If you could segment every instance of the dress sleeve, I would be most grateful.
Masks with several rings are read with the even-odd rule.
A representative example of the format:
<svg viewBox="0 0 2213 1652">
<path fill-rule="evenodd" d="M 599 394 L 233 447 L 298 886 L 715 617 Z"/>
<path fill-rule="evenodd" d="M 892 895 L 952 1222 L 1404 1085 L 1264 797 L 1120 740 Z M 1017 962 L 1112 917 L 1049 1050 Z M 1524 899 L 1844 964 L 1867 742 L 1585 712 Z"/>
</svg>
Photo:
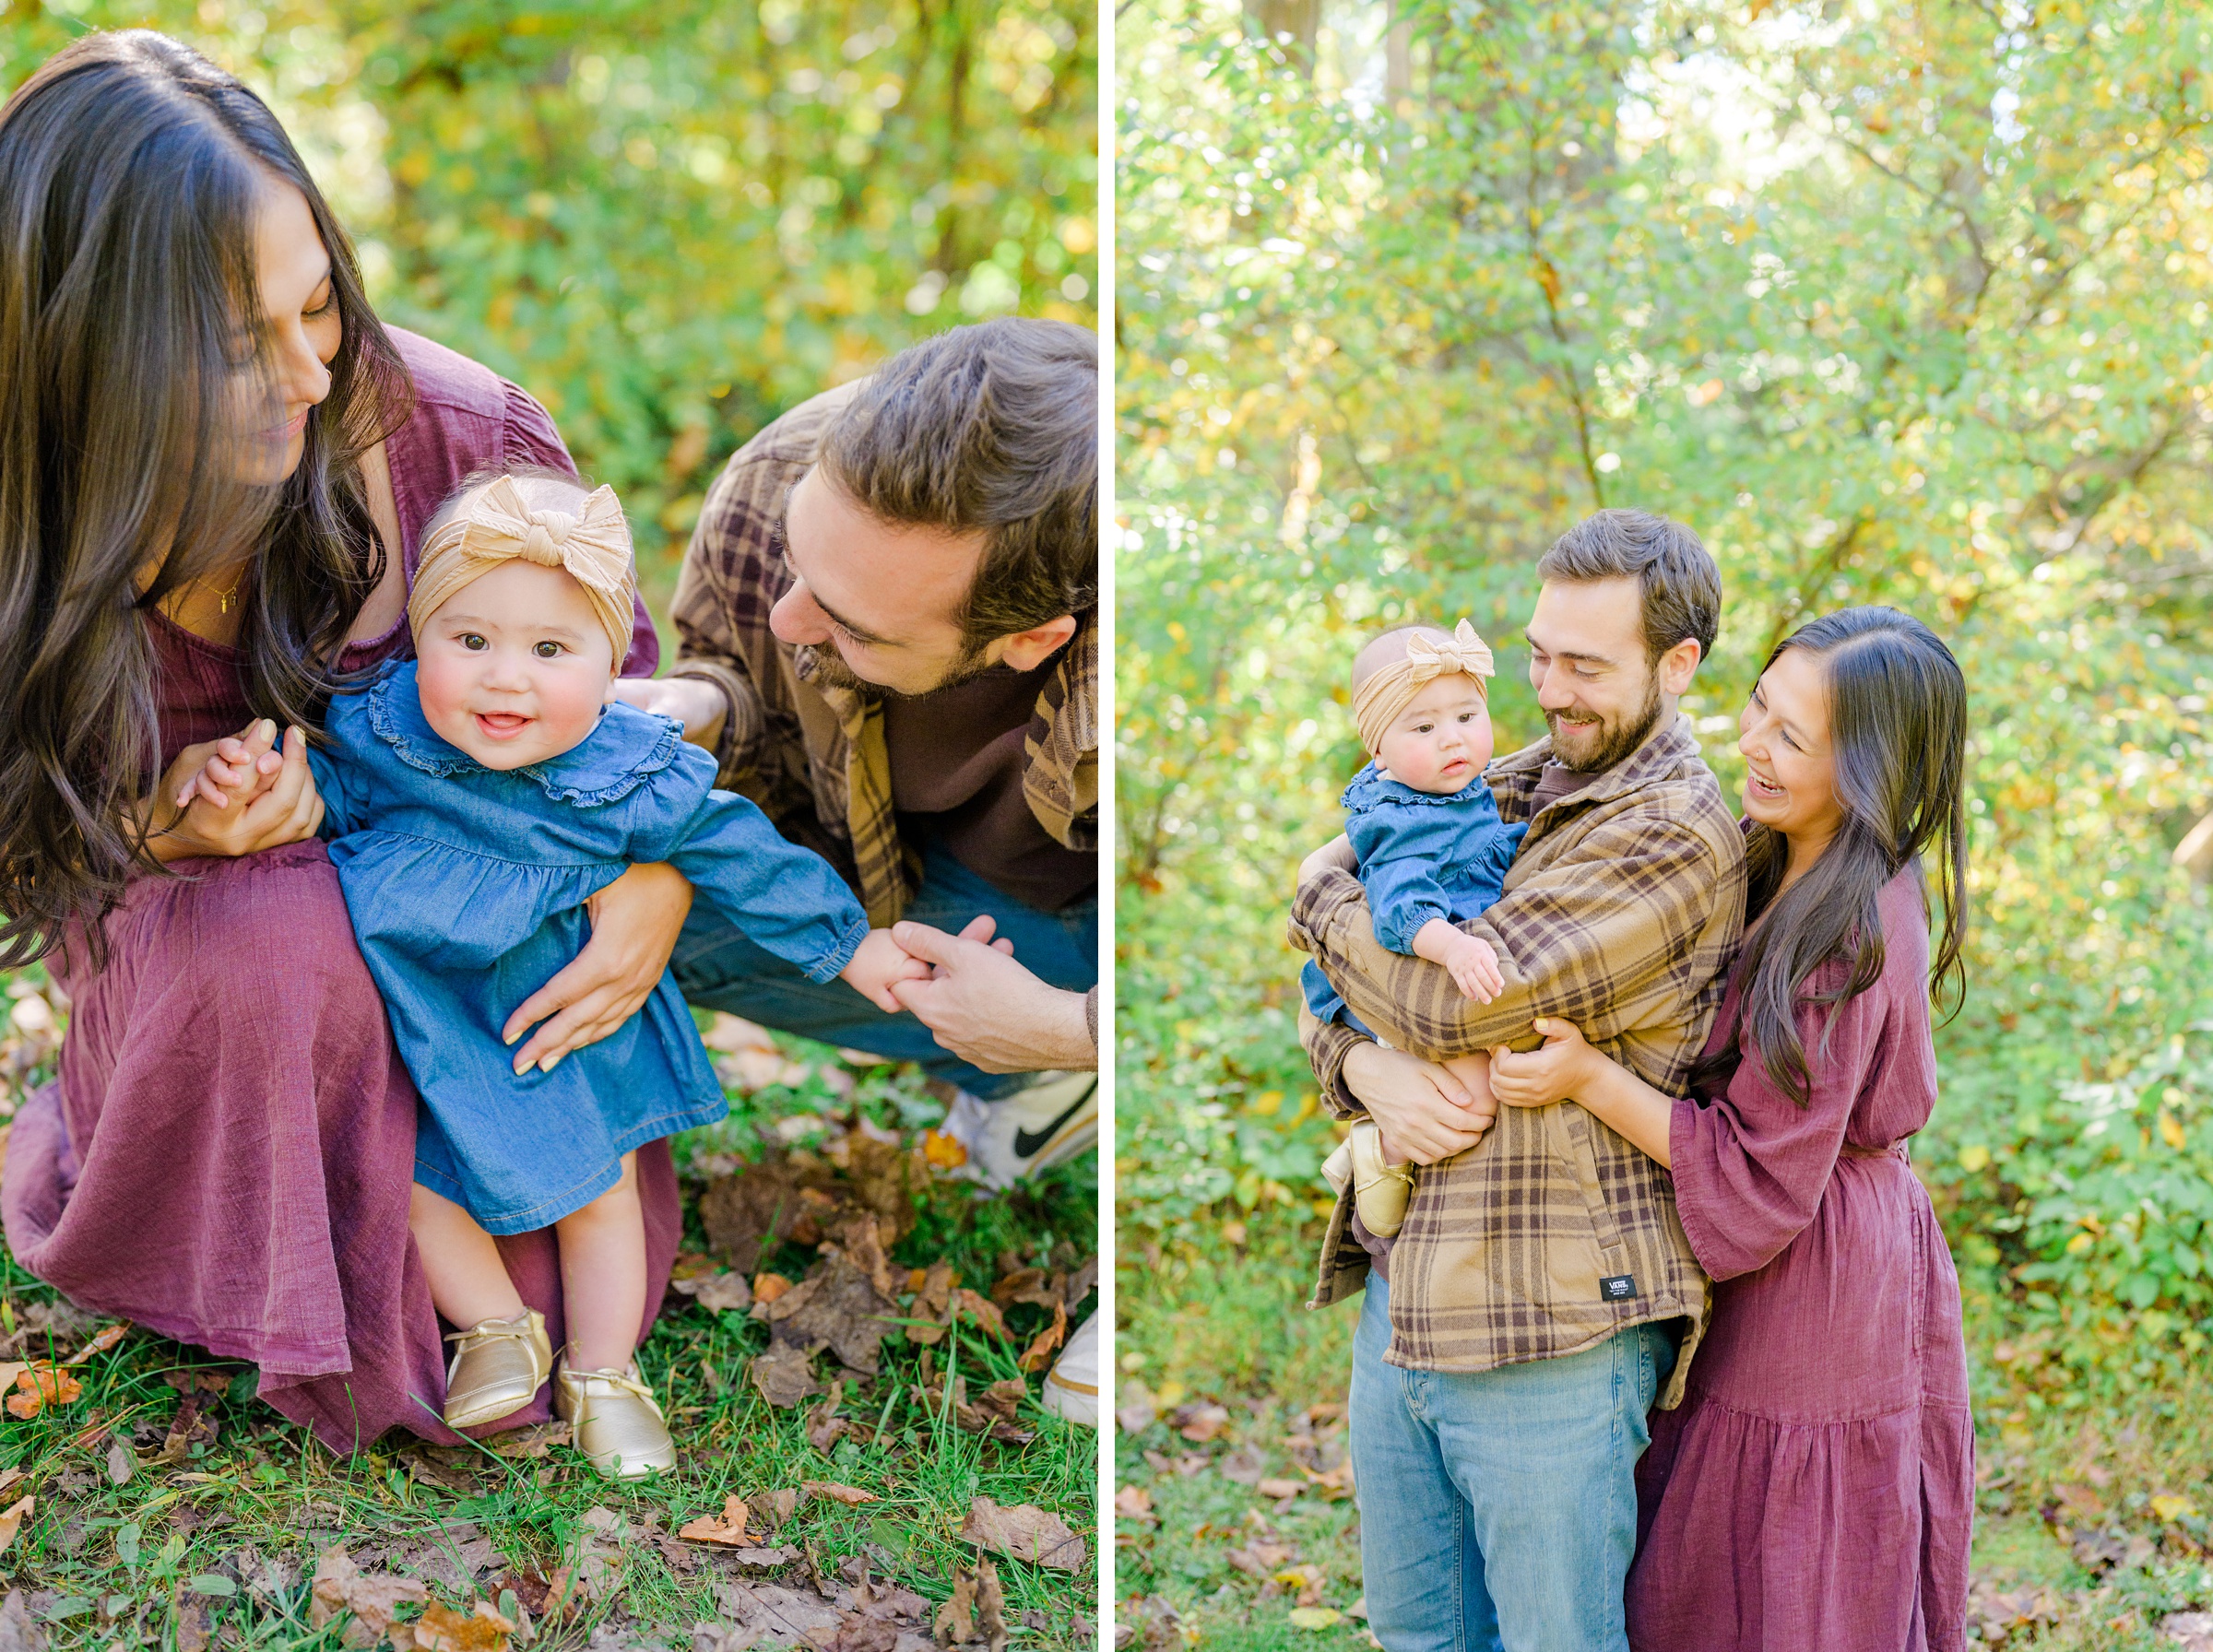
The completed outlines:
<svg viewBox="0 0 2213 1652">
<path fill-rule="evenodd" d="M 1747 1051 L 1722 1096 L 1705 1103 L 1678 1099 L 1670 1120 L 1669 1146 L 1678 1209 L 1697 1259 L 1713 1279 L 1723 1280 L 1757 1270 L 1777 1257 L 1811 1221 L 1840 1156 L 1846 1128 L 1879 1054 L 1891 1002 L 1888 983 L 1880 982 L 1835 1009 L 1833 1026 L 1825 1008 L 1802 1004 L 1797 1019 L 1810 1076 L 1810 1099 L 1803 1108 L 1771 1078 L 1757 1054 Z M 1815 978 L 1833 984 L 1841 970 L 1833 965 Z"/>
<path fill-rule="evenodd" d="M 575 477 L 578 471 L 548 410 L 532 396 L 511 382 L 501 381 L 505 398 L 503 444 L 506 461 L 511 466 L 537 466 Z M 625 677 L 652 677 L 659 666 L 660 647 L 657 632 L 641 592 L 635 598 L 632 646 L 619 675 Z"/>
<path fill-rule="evenodd" d="M 801 968 L 811 982 L 825 982 L 836 976 L 849 962 L 870 927 L 864 911 L 827 860 L 784 839 L 753 802 L 731 793 L 710 790 L 662 856 L 692 884 L 696 897 L 728 917 L 754 943 Z"/>
<path fill-rule="evenodd" d="M 1347 824 L 1347 836 L 1358 858 L 1360 880 L 1368 896 L 1376 941 L 1395 953 L 1413 956 L 1414 936 L 1431 918 L 1450 918 L 1450 901 L 1436 875 L 1437 867 L 1451 847 L 1446 810 L 1385 806 L 1361 813 Z"/>
<path fill-rule="evenodd" d="M 354 766 L 325 749 L 310 746 L 307 755 L 311 773 L 325 811 L 317 835 L 329 842 L 363 829 L 366 824 L 362 790 Z"/>
</svg>

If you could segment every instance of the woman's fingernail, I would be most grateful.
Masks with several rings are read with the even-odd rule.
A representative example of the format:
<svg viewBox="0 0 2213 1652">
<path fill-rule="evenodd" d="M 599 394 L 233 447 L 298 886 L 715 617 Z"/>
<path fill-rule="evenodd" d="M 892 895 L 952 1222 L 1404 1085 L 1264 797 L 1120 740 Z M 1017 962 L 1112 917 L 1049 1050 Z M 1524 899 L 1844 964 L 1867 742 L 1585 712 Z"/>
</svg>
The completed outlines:
<svg viewBox="0 0 2213 1652">
<path fill-rule="evenodd" d="M 540 1073 L 550 1073 L 562 1058 L 562 1054 L 556 1053 L 544 1058 L 540 1065 Z"/>
<path fill-rule="evenodd" d="M 508 1046 L 512 1047 L 521 1036 L 520 1032 L 514 1032 L 503 1035 L 503 1043 Z"/>
</svg>

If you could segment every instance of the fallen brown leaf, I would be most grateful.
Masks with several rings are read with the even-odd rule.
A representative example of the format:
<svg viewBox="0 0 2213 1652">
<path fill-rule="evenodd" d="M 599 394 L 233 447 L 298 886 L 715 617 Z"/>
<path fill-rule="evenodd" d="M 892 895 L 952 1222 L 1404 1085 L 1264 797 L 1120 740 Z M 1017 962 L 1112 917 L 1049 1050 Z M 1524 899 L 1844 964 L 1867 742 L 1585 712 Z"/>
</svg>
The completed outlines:
<svg viewBox="0 0 2213 1652">
<path fill-rule="evenodd" d="M 1275 1500 L 1283 1500 L 1297 1496 L 1305 1490 L 1305 1481 L 1273 1477 L 1259 1479 L 1254 1488 L 1260 1495 Z"/>
<path fill-rule="evenodd" d="M 989 1297 L 1003 1310 L 1021 1303 L 1047 1309 L 1065 1305 L 1062 1293 L 1065 1284 L 1064 1277 L 1058 1280 L 1049 1279 L 1045 1270 L 1035 1267 L 1025 1267 L 1005 1274 L 992 1287 Z"/>
<path fill-rule="evenodd" d="M 957 1567 L 952 1596 L 940 1607 L 933 1622 L 933 1637 L 941 1647 L 967 1644 L 976 1638 L 974 1617 L 976 1587 L 975 1575 L 964 1568 Z"/>
<path fill-rule="evenodd" d="M 734 1311 L 745 1312 L 752 1306 L 754 1296 L 751 1286 L 742 1272 L 720 1272 L 684 1279 L 671 1279 L 670 1289 L 680 1294 L 690 1296 L 703 1307 L 712 1312 Z"/>
<path fill-rule="evenodd" d="M 1224 1406 L 1211 1402 L 1196 1402 L 1180 1407 L 1170 1419 L 1183 1437 L 1195 1444 L 1203 1444 L 1215 1438 L 1229 1421 L 1229 1413 Z"/>
<path fill-rule="evenodd" d="M 404 1577 L 363 1575 L 342 1548 L 333 1547 L 319 1557 L 313 1584 L 309 1613 L 310 1627 L 318 1629 L 343 1613 L 352 1613 L 352 1622 L 344 1634 L 346 1645 L 371 1647 L 389 1635 L 398 1605 L 428 1600 L 428 1591 L 420 1582 Z"/>
<path fill-rule="evenodd" d="M 762 1160 L 709 1181 L 697 1205 L 709 1248 L 740 1273 L 753 1274 L 765 1249 L 789 1236 L 802 1211 L 802 1184 L 827 1179 L 822 1174 L 808 1176 L 782 1150 L 772 1147 Z"/>
<path fill-rule="evenodd" d="M 845 1383 L 841 1379 L 834 1381 L 822 1402 L 811 1410 L 805 1421 L 805 1432 L 811 1445 L 819 1452 L 827 1456 L 839 1439 L 850 1431 L 850 1425 L 837 1414 L 844 1400 Z"/>
<path fill-rule="evenodd" d="M 1033 1373 L 1042 1370 L 1049 1363 L 1053 1354 L 1062 1343 L 1068 1329 L 1067 1309 L 1057 1299 L 1052 1304 L 1053 1321 L 1039 1333 L 1017 1362 L 1020 1370 Z"/>
<path fill-rule="evenodd" d="M 751 1546 L 746 1535 L 748 1505 L 736 1494 L 727 1495 L 724 1508 L 719 1516 L 700 1516 L 679 1528 L 678 1537 L 689 1540 L 736 1548 Z"/>
<path fill-rule="evenodd" d="M 500 1612 L 491 1602 L 478 1599 L 472 1611 L 465 1614 L 433 1600 L 411 1627 L 417 1652 L 509 1652 L 510 1639 L 518 1625 Z"/>
<path fill-rule="evenodd" d="M 35 1496 L 26 1495 L 0 1513 L 0 1553 L 4 1553 L 14 1540 L 22 1523 L 35 1510 L 36 1501 Z"/>
<path fill-rule="evenodd" d="M 481 1442 L 499 1457 L 510 1459 L 544 1458 L 550 1447 L 567 1446 L 572 1443 L 571 1426 L 567 1422 L 555 1419 L 495 1436 Z"/>
<path fill-rule="evenodd" d="M 14 1382 L 18 1392 L 8 1395 L 5 1409 L 19 1419 L 28 1421 L 39 1415 L 43 1409 L 72 1404 L 82 1395 L 81 1382 L 61 1367 L 41 1361 L 30 1363 L 18 1372 Z"/>
<path fill-rule="evenodd" d="M 1230 1550 L 1225 1557 L 1233 1568 L 1253 1577 L 1266 1577 L 1289 1562 L 1293 1552 L 1289 1547 L 1265 1539 L 1256 1539 L 1248 1545 Z"/>
<path fill-rule="evenodd" d="M 976 1621 L 987 1645 L 987 1652 L 1003 1652 L 1010 1637 L 1005 1620 L 1003 1593 L 994 1564 L 989 1559 L 979 1557 L 976 1594 Z"/>
<path fill-rule="evenodd" d="M 1029 1504 L 1004 1508 L 987 1497 L 976 1496 L 959 1535 L 964 1541 L 1051 1568 L 1073 1571 L 1082 1567 L 1087 1553 L 1085 1542 L 1055 1515 Z"/>
<path fill-rule="evenodd" d="M 802 1482 L 801 1492 L 808 1496 L 827 1499 L 850 1507 L 879 1500 L 877 1494 L 841 1483 L 808 1481 Z"/>
<path fill-rule="evenodd" d="M 1153 1502 L 1150 1493 L 1142 1486 L 1131 1482 L 1118 1487 L 1115 1500 L 1115 1507 L 1118 1522 L 1134 1526 L 1158 1525 L 1158 1518 L 1153 1512 Z"/>
<path fill-rule="evenodd" d="M 946 1170 L 957 1168 L 966 1163 L 969 1155 L 965 1146 L 955 1138 L 932 1129 L 924 1134 L 921 1149 L 926 1162 L 934 1169 Z"/>
<path fill-rule="evenodd" d="M 972 1290 L 962 1288 L 953 1292 L 952 1307 L 955 1314 L 967 1314 L 988 1334 L 1003 1339 L 1007 1335 L 1003 1316 L 997 1305 L 987 1297 Z"/>
<path fill-rule="evenodd" d="M 13 1489 L 15 1485 L 25 1479 L 25 1471 L 18 1466 L 0 1472 L 0 1495 L 4 1495 Z"/>
<path fill-rule="evenodd" d="M 175 1652 L 207 1652 L 212 1641 L 212 1614 L 207 1601 L 184 1589 L 180 1578 L 171 1590 Z"/>
<path fill-rule="evenodd" d="M 812 1351 L 827 1345 L 846 1367 L 872 1376 L 880 1369 L 882 1342 L 895 1328 L 893 1322 L 899 1311 L 895 1301 L 881 1291 L 849 1254 L 840 1252 L 767 1307 L 773 1339 L 796 1343 Z"/>
<path fill-rule="evenodd" d="M 777 1341 L 750 1362 L 749 1377 L 772 1406 L 787 1409 L 822 1391 L 812 1374 L 811 1353 L 803 1347 L 791 1341 Z"/>
<path fill-rule="evenodd" d="M 112 1440 L 105 1459 L 105 1469 L 111 1483 L 119 1487 L 130 1483 L 136 1471 L 136 1459 L 126 1441 L 118 1435 Z"/>
<path fill-rule="evenodd" d="M 957 1277 L 951 1264 L 941 1259 L 920 1271 L 921 1280 L 914 1285 L 916 1299 L 907 1317 L 932 1322 L 926 1325 L 909 1325 L 905 1328 L 909 1339 L 925 1346 L 934 1346 L 944 1339 L 953 1291 L 957 1285 Z"/>
<path fill-rule="evenodd" d="M 764 1306 L 775 1302 L 792 1289 L 792 1281 L 784 1276 L 774 1272 L 763 1272 L 753 1278 L 751 1288 L 756 1304 Z"/>
<path fill-rule="evenodd" d="M 128 1321 L 118 1321 L 103 1328 L 64 1363 L 74 1365 L 84 1362 L 116 1346 L 132 1328 Z M 226 1387 L 230 1379 L 226 1375 L 223 1381 Z"/>
<path fill-rule="evenodd" d="M 868 1278 L 876 1290 L 888 1303 L 897 1294 L 899 1286 L 885 1253 L 885 1230 L 890 1226 L 871 1214 L 856 1217 L 846 1222 L 843 1236 L 843 1251 Z"/>
</svg>

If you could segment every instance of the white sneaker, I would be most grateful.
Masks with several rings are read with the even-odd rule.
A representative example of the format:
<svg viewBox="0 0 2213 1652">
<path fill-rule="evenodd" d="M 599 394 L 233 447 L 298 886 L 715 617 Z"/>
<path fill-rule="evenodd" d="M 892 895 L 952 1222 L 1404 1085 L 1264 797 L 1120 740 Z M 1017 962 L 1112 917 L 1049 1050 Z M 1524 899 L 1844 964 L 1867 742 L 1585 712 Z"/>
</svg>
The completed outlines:
<svg viewBox="0 0 2213 1652">
<path fill-rule="evenodd" d="M 1097 1428 L 1099 1412 L 1098 1365 L 1098 1316 L 1095 1313 L 1075 1332 L 1045 1379 L 1039 1403 L 1044 1409 L 1079 1425 Z"/>
<path fill-rule="evenodd" d="M 1037 1172 L 1071 1160 L 1095 1145 L 1098 1130 L 1097 1075 L 1093 1071 L 1047 1075 L 1043 1080 L 998 1102 L 984 1102 L 964 1092 L 958 1092 L 939 1133 L 959 1142 L 966 1153 L 965 1161 L 952 1173 L 1000 1191 Z"/>
</svg>

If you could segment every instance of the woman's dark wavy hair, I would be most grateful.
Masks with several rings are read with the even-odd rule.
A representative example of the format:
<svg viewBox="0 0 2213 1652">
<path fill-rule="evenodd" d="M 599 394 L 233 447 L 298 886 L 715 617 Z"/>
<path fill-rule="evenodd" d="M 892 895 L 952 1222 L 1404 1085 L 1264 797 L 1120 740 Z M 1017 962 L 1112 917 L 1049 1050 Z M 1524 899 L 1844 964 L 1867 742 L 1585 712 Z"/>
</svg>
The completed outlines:
<svg viewBox="0 0 2213 1652">
<path fill-rule="evenodd" d="M 1738 967 L 1745 981 L 1734 1037 L 1693 1074 L 1693 1085 L 1710 1094 L 1727 1083 L 1745 1052 L 1756 1053 L 1772 1080 L 1803 1106 L 1811 1101 L 1811 1074 L 1795 1012 L 1806 1003 L 1834 1010 L 1878 981 L 1886 960 L 1878 902 L 1883 889 L 1909 864 L 1932 865 L 1944 936 L 1933 957 L 1930 985 L 1938 1006 L 1955 1013 L 1964 994 L 1965 749 L 1967 694 L 1963 674 L 1949 649 L 1925 625 L 1895 608 L 1860 606 L 1801 626 L 1776 648 L 1767 666 L 1790 650 L 1806 650 L 1826 664 L 1835 791 L 1844 820 L 1823 856 L 1788 890 L 1779 894 L 1788 850 L 1782 835 L 1756 823 L 1747 830 L 1748 910 L 1766 918 L 1748 937 Z M 1808 993 L 1807 980 L 1837 959 L 1850 965 L 1834 989 Z"/>
<path fill-rule="evenodd" d="M 244 85 L 189 48 L 152 30 L 90 34 L 53 56 L 0 108 L 0 967 L 44 955 L 81 919 L 97 964 L 101 924 L 134 867 L 153 867 L 136 805 L 159 776 L 151 609 L 189 581 L 243 561 L 243 677 L 252 711 L 282 723 L 312 724 L 345 633 L 385 570 L 360 473 L 360 456 L 404 419 L 413 393 L 398 354 L 366 303 L 352 247 L 273 113 Z M 281 484 L 242 479 L 250 432 L 280 418 L 254 254 L 258 198 L 273 179 L 304 195 L 329 257 L 343 335 L 327 398 L 309 413 L 302 461 Z"/>
</svg>

